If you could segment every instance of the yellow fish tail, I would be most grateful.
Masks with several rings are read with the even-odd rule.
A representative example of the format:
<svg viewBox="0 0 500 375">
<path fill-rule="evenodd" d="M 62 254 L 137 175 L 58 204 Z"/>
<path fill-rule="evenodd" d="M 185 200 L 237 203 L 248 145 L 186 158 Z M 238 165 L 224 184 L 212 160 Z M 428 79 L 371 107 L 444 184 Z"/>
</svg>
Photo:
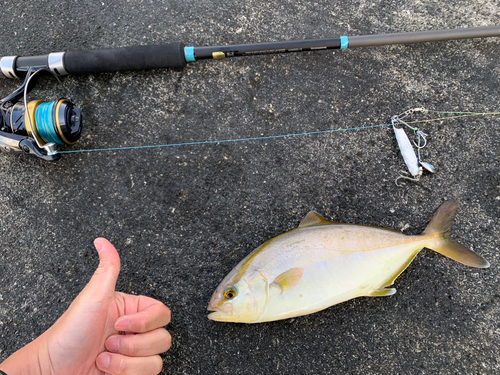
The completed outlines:
<svg viewBox="0 0 500 375">
<path fill-rule="evenodd" d="M 430 249 L 445 256 L 468 266 L 480 268 L 488 268 L 490 265 L 488 261 L 471 250 L 455 241 L 449 234 L 458 206 L 458 202 L 453 201 L 443 203 L 436 212 L 428 225 L 422 234 L 433 238 L 432 245 L 426 246 Z"/>
</svg>

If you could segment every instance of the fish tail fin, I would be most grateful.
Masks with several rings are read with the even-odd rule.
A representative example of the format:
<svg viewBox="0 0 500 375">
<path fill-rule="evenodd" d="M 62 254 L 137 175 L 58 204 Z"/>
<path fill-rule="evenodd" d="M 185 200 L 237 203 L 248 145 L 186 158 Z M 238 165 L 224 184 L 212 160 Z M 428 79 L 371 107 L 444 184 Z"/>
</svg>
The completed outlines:
<svg viewBox="0 0 500 375">
<path fill-rule="evenodd" d="M 434 251 L 465 265 L 480 268 L 488 268 L 490 265 L 488 261 L 471 250 L 455 241 L 449 234 L 458 206 L 458 202 L 454 201 L 443 203 L 438 209 L 422 234 L 428 236 L 433 236 L 434 240 L 432 244 L 429 248 Z"/>
</svg>

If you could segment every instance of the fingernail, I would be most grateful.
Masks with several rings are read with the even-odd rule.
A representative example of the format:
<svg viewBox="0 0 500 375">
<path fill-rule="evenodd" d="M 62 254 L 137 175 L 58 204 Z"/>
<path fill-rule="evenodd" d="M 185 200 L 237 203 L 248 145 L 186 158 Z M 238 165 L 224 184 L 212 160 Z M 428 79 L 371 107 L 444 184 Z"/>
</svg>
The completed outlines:
<svg viewBox="0 0 500 375">
<path fill-rule="evenodd" d="M 118 337 L 114 336 L 114 337 L 109 338 L 106 343 L 106 347 L 109 351 L 113 352 L 117 352 L 119 348 L 120 340 Z"/>
<path fill-rule="evenodd" d="M 118 320 L 115 324 L 115 329 L 119 331 L 127 331 L 130 327 L 130 321 L 127 319 L 121 319 L 123 320 Z"/>
<path fill-rule="evenodd" d="M 99 356 L 98 358 L 99 366 L 102 369 L 106 369 L 109 367 L 111 358 L 110 355 L 104 353 L 100 355 Z"/>
<path fill-rule="evenodd" d="M 94 242 L 94 245 L 98 253 L 100 253 L 101 249 L 102 249 L 102 245 L 101 242 L 96 239 Z"/>
</svg>

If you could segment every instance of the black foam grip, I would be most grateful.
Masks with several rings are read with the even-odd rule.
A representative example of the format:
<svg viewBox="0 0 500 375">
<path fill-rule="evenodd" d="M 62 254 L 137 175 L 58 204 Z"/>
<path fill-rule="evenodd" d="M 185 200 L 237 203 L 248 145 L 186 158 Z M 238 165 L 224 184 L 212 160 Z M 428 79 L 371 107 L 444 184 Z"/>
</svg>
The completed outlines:
<svg viewBox="0 0 500 375">
<path fill-rule="evenodd" d="M 180 43 L 171 43 L 171 44 L 105 49 L 66 52 L 64 56 L 64 66 L 68 73 L 73 74 L 87 74 L 133 70 L 142 70 L 158 68 L 165 68 L 184 67 L 186 63 L 184 55 L 184 44 Z"/>
</svg>

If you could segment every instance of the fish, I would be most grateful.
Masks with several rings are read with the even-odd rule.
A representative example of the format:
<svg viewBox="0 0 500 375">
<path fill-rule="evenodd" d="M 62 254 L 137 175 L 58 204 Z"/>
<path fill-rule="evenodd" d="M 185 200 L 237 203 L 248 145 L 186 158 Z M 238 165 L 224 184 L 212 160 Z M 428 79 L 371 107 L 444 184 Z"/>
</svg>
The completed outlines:
<svg viewBox="0 0 500 375">
<path fill-rule="evenodd" d="M 468 266 L 487 269 L 490 265 L 486 259 L 451 238 L 449 233 L 458 207 L 458 201 L 448 201 L 440 206 L 421 235 L 407 235 L 394 230 L 364 225 L 335 223 L 326 219 L 314 211 L 309 212 L 296 228 L 265 242 L 242 260 L 223 280 L 213 294 L 208 307 L 210 320 L 222 322 L 247 323 L 269 322 L 301 316 L 317 312 L 339 303 L 358 297 L 381 297 L 394 295 L 397 291 L 393 286 L 395 280 L 409 265 L 424 247 Z"/>
</svg>

